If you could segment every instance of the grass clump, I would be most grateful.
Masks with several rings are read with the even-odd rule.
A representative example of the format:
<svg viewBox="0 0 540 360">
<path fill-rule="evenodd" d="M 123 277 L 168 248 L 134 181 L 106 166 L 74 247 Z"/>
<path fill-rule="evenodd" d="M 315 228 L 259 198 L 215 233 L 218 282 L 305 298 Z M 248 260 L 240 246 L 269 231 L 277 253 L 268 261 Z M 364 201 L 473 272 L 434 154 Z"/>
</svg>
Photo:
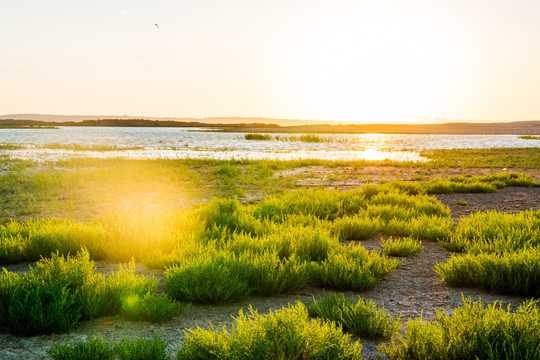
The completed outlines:
<svg viewBox="0 0 540 360">
<path fill-rule="evenodd" d="M 112 344 L 105 341 L 100 337 L 94 337 L 85 341 L 66 342 L 63 344 L 53 344 L 50 349 L 47 350 L 47 354 L 54 360 L 113 360 L 115 356 Z"/>
<path fill-rule="evenodd" d="M 105 229 L 101 224 L 93 223 L 82 223 L 61 219 L 47 219 L 45 220 L 35 220 L 22 223 L 12 222 L 0 225 L 0 263 L 8 263 L 39 260 L 43 256 L 47 257 L 58 251 L 63 254 L 77 253 L 84 244 L 94 259 L 103 258 L 104 241 L 107 237 Z"/>
<path fill-rule="evenodd" d="M 307 134 L 309 135 L 303 135 L 299 136 L 299 141 L 309 143 L 317 143 L 326 142 L 330 141 L 330 140 L 317 135 L 311 134 Z"/>
<path fill-rule="evenodd" d="M 401 319 L 394 320 L 383 307 L 379 309 L 372 300 L 365 301 L 359 297 L 356 303 L 351 299 L 346 299 L 343 294 L 328 293 L 320 300 L 314 300 L 308 307 L 310 315 L 325 319 L 326 320 L 333 321 L 342 326 L 344 330 L 363 338 L 388 338 L 398 331 L 401 325 Z"/>
<path fill-rule="evenodd" d="M 122 311 L 130 320 L 143 320 L 155 323 L 162 323 L 169 320 L 173 317 L 184 313 L 189 309 L 189 305 L 172 300 L 166 296 L 156 296 L 150 293 L 148 293 L 142 296 L 136 294 L 132 295 L 128 295 L 122 298 Z"/>
<path fill-rule="evenodd" d="M 207 330 L 199 328 L 186 331 L 184 341 L 176 356 L 176 360 L 205 359 L 212 358 L 227 359 L 359 359 L 361 355 L 361 345 L 357 343 L 351 343 L 350 337 L 342 332 L 341 328 L 333 323 L 310 320 L 306 307 L 300 303 L 270 313 L 266 315 L 261 315 L 251 308 L 248 315 L 241 310 L 235 319 L 230 332 L 225 329 L 217 332 L 212 326 Z"/>
<path fill-rule="evenodd" d="M 45 333 L 62 332 L 66 331 L 78 322 L 100 316 L 119 313 L 125 299 L 133 296 L 142 298 L 151 303 L 157 286 L 156 280 L 136 275 L 133 262 L 129 267 L 120 268 L 118 272 L 105 276 L 96 272 L 88 252 L 84 250 L 75 255 L 64 257 L 56 253 L 51 258 L 39 260 L 29 273 L 21 275 L 5 271 L 0 276 L 0 330 L 23 336 Z"/>
<path fill-rule="evenodd" d="M 215 304 L 233 302 L 245 297 L 251 292 L 248 283 L 237 274 L 233 273 L 231 266 L 231 260 L 234 261 L 233 255 L 227 254 L 221 254 L 221 256 L 214 257 L 210 256 L 201 256 L 185 263 L 168 268 L 165 273 L 166 279 L 166 293 L 177 300 L 191 302 Z"/>
<path fill-rule="evenodd" d="M 373 288 L 383 277 L 392 272 L 401 262 L 381 256 L 376 252 L 369 252 L 363 247 L 352 244 L 331 253 L 328 259 L 323 262 L 310 264 L 310 271 L 311 283 L 317 286 L 337 290 L 363 291 Z"/>
<path fill-rule="evenodd" d="M 250 294 L 256 294 L 270 296 L 304 287 L 309 282 L 309 277 L 306 262 L 298 260 L 294 255 L 286 259 L 281 259 L 277 253 L 268 251 L 257 253 L 249 251 L 238 254 L 223 251 L 210 256 L 206 255 L 184 262 L 182 265 L 170 267 L 165 273 L 167 293 L 174 298 L 183 301 L 218 304 L 236 301 Z"/>
<path fill-rule="evenodd" d="M 365 240 L 369 239 L 380 230 L 381 226 L 379 219 L 365 216 L 357 216 L 353 217 L 344 217 L 335 220 L 332 226 L 332 232 L 336 234 L 341 241 L 350 240 Z"/>
<path fill-rule="evenodd" d="M 531 249 L 501 254 L 482 253 L 477 255 L 471 254 L 453 256 L 445 263 L 436 264 L 435 270 L 448 285 L 456 287 L 474 286 L 504 294 L 540 297 L 540 249 Z"/>
<path fill-rule="evenodd" d="M 540 148 L 537 147 L 533 148 L 478 149 L 453 149 L 421 151 L 420 155 L 431 160 L 425 164 L 426 166 L 435 168 L 439 167 L 444 168 L 495 168 L 536 169 L 540 168 Z"/>
<path fill-rule="evenodd" d="M 245 140 L 251 140 L 262 141 L 271 140 L 272 138 L 270 135 L 257 133 L 248 133 L 244 135 Z"/>
<path fill-rule="evenodd" d="M 512 360 L 527 359 L 535 359 L 540 357 L 540 315 L 536 301 L 528 301 L 521 306 L 513 313 L 509 307 L 504 309 L 500 303 L 484 306 L 481 301 L 476 302 L 464 299 L 464 305 L 455 309 L 451 315 L 444 311 L 439 311 L 434 320 L 425 323 L 422 319 L 410 320 L 406 326 L 405 336 L 400 336 L 397 342 L 392 341 L 391 345 L 382 345 L 378 348 L 392 360 L 425 359 L 508 359 Z"/>
<path fill-rule="evenodd" d="M 521 249 L 536 248 L 540 247 L 540 210 L 530 210 L 512 214 L 495 211 L 491 211 L 473 214 L 468 217 L 461 220 L 454 234 L 445 245 L 453 249 L 457 249 L 469 253 L 479 253 L 483 252 L 496 253 L 501 253 L 511 251 L 516 251 Z"/>
<path fill-rule="evenodd" d="M 383 248 L 383 253 L 388 256 L 406 257 L 414 255 L 418 255 L 422 251 L 423 247 L 422 243 L 419 240 L 411 238 L 406 238 L 394 239 L 390 237 L 380 243 Z"/>
<path fill-rule="evenodd" d="M 54 360 L 111 360 L 115 359 L 122 360 L 166 360 L 171 358 L 166 350 L 168 344 L 157 335 L 153 338 L 149 339 L 144 338 L 134 339 L 123 338 L 122 342 L 106 342 L 100 337 L 94 337 L 88 340 L 84 341 L 65 342 L 64 344 L 54 344 L 47 352 L 50 357 Z"/>
<path fill-rule="evenodd" d="M 474 286 L 504 294 L 511 294 L 540 297 L 540 230 L 540 210 L 533 210 L 513 214 L 508 214 L 494 211 L 473 214 L 461 221 L 452 237 L 440 244 L 450 250 L 464 252 L 464 255 L 454 255 L 445 263 L 437 264 L 435 270 L 449 286 Z"/>
<path fill-rule="evenodd" d="M 122 341 L 114 344 L 114 350 L 115 354 L 119 360 L 168 360 L 170 357 L 166 350 L 168 345 L 166 341 L 162 340 L 159 335 L 159 334 L 150 339 L 143 338 L 133 339 L 126 338 L 124 337 Z"/>
</svg>

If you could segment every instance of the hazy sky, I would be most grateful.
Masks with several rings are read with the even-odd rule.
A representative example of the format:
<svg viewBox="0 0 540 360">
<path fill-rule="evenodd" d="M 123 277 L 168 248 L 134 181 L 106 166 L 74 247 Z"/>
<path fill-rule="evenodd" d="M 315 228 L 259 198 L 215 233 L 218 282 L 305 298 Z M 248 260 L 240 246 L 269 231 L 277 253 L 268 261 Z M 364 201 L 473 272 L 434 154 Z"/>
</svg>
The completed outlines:
<svg viewBox="0 0 540 360">
<path fill-rule="evenodd" d="M 35 113 L 201 117 L 222 116 L 245 116 L 374 122 L 416 121 L 422 117 L 444 117 L 450 120 L 519 120 L 540 119 L 540 0 L 383 0 L 361 1 L 272 0 L 114 1 L 0 0 L 0 114 Z"/>
</svg>

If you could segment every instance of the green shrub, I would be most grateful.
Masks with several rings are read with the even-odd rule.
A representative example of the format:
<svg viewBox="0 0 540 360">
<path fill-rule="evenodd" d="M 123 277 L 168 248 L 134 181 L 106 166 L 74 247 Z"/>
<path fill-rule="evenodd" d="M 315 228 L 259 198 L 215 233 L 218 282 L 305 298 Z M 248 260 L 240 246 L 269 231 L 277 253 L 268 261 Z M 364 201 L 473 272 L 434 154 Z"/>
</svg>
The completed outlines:
<svg viewBox="0 0 540 360">
<path fill-rule="evenodd" d="M 266 134 L 253 133 L 249 133 L 244 135 L 245 140 L 256 140 L 260 141 L 271 140 L 272 137 L 271 136 Z"/>
<path fill-rule="evenodd" d="M 250 307 L 250 313 L 246 316 L 241 309 L 229 333 L 226 328 L 222 331 L 216 331 L 211 325 L 209 330 L 198 328 L 184 332 L 185 339 L 176 356 L 176 360 L 205 359 L 215 358 L 220 359 L 359 359 L 361 355 L 361 345 L 357 343 L 351 343 L 350 337 L 342 332 L 340 328 L 333 323 L 309 320 L 307 309 L 302 303 L 281 309 L 264 316 L 259 314 Z"/>
<path fill-rule="evenodd" d="M 410 236 L 414 238 L 435 241 L 445 241 L 451 237 L 456 226 L 450 217 L 444 217 L 420 215 L 420 216 L 413 218 L 408 221 L 409 233 L 405 236 Z"/>
<path fill-rule="evenodd" d="M 287 259 L 281 259 L 276 253 L 268 252 L 257 254 L 246 252 L 235 259 L 234 263 L 231 263 L 231 272 L 247 283 L 251 291 L 256 294 L 270 296 L 285 292 L 299 289 L 305 287 L 309 280 L 309 276 L 306 263 L 298 260 L 294 256 Z"/>
<path fill-rule="evenodd" d="M 539 186 L 535 179 L 531 176 L 525 174 L 517 173 L 498 173 L 500 174 L 495 174 L 484 176 L 486 177 L 481 178 L 483 181 L 495 183 L 501 183 L 505 186 L 526 187 L 530 187 Z"/>
<path fill-rule="evenodd" d="M 375 252 L 368 252 L 365 248 L 351 244 L 340 251 L 333 252 L 326 261 L 319 263 L 311 263 L 309 268 L 311 281 L 314 285 L 331 289 L 340 290 L 344 290 L 361 291 L 373 288 L 384 276 L 392 272 L 398 266 L 399 262 L 395 260 L 384 257 Z"/>
<path fill-rule="evenodd" d="M 328 293 L 325 297 L 318 301 L 314 299 L 313 303 L 308 306 L 310 315 L 322 318 L 326 320 L 333 321 L 342 326 L 344 330 L 363 338 L 388 338 L 398 331 L 401 325 L 401 319 L 394 320 L 383 307 L 379 309 L 372 300 L 365 302 L 360 296 L 356 303 L 350 299 L 346 299 L 343 294 L 339 294 Z"/>
<path fill-rule="evenodd" d="M 151 339 L 140 338 L 136 339 L 125 338 L 120 342 L 107 343 L 101 337 L 94 337 L 88 340 L 84 341 L 65 342 L 64 344 L 53 344 L 47 352 L 54 360 L 111 360 L 115 359 L 122 360 L 166 360 L 170 358 L 166 350 L 168 344 L 157 335 Z"/>
<path fill-rule="evenodd" d="M 263 233 L 263 224 L 257 219 L 253 217 L 249 210 L 236 199 L 215 199 L 201 209 L 200 218 L 208 232 L 204 235 L 207 239 L 216 240 L 228 240 L 233 233 L 243 233 L 255 236 Z"/>
<path fill-rule="evenodd" d="M 64 332 L 80 320 L 81 316 L 80 306 L 72 295 L 67 286 L 60 283 L 41 283 L 29 277 L 15 278 L 4 272 L 0 281 L 0 330 L 17 335 L 26 336 L 43 333 Z"/>
<path fill-rule="evenodd" d="M 63 345 L 57 344 L 53 344 L 47 353 L 53 360 L 113 360 L 115 356 L 112 344 L 106 342 L 100 337 L 94 337 L 88 340 L 84 341 L 65 342 Z"/>
<path fill-rule="evenodd" d="M 426 192 L 429 194 L 436 194 L 459 193 L 492 193 L 497 191 L 497 186 L 490 183 L 483 182 L 476 180 L 471 181 L 464 177 L 463 180 L 454 178 L 444 180 L 440 179 L 433 180 L 425 185 Z"/>
<path fill-rule="evenodd" d="M 188 310 L 189 306 L 170 299 L 166 296 L 156 296 L 148 292 L 146 295 L 142 296 L 135 294 L 125 296 L 122 300 L 122 311 L 129 319 L 136 320 L 144 320 L 156 323 L 161 323 L 171 319 L 173 317 L 184 313 Z"/>
<path fill-rule="evenodd" d="M 12 222 L 0 226 L 0 263 L 12 263 L 22 261 L 38 261 L 42 256 L 47 257 L 56 252 L 63 254 L 75 254 L 83 247 L 87 248 L 94 259 L 104 258 L 103 246 L 107 238 L 104 227 L 96 223 L 81 223 L 63 219 L 48 219 L 44 220 L 34 220 L 22 223 Z"/>
<path fill-rule="evenodd" d="M 495 211 L 474 214 L 461 220 L 454 234 L 440 244 L 449 250 L 464 252 L 464 256 L 453 256 L 444 264 L 437 264 L 436 271 L 449 286 L 477 286 L 503 294 L 516 294 L 528 296 L 539 296 L 540 272 L 540 210 L 533 210 L 512 214 L 508 214 Z"/>
<path fill-rule="evenodd" d="M 493 254 L 469 254 L 453 256 L 445 263 L 438 263 L 435 268 L 438 275 L 450 286 L 461 287 L 478 286 L 498 293 L 540 297 L 540 249 L 524 250 L 515 253 Z"/>
<path fill-rule="evenodd" d="M 256 218 L 263 219 L 269 219 L 276 222 L 283 222 L 291 214 L 311 215 L 321 219 L 332 220 L 343 215 L 343 203 L 345 195 L 336 191 L 330 191 L 320 190 L 308 191 L 300 190 L 302 191 L 287 192 L 281 195 L 268 197 L 262 200 L 255 208 L 253 213 Z"/>
<path fill-rule="evenodd" d="M 332 140 L 328 138 L 324 138 L 317 135 L 309 134 L 311 135 L 302 135 L 299 137 L 299 141 L 303 142 L 312 143 L 329 142 Z"/>
<path fill-rule="evenodd" d="M 371 238 L 374 234 L 380 230 L 380 222 L 378 218 L 355 216 L 357 217 L 344 217 L 335 220 L 332 226 L 332 233 L 336 234 L 341 241 L 348 240 L 365 240 Z"/>
<path fill-rule="evenodd" d="M 527 301 L 514 312 L 510 312 L 510 308 L 504 309 L 500 303 L 495 303 L 484 307 L 481 301 L 475 302 L 464 299 L 464 306 L 454 309 L 452 316 L 444 311 L 437 312 L 436 319 L 425 323 L 421 318 L 409 321 L 406 326 L 405 337 L 400 336 L 397 342 L 393 341 L 391 345 L 380 345 L 379 350 L 386 354 L 390 360 L 427 359 L 504 359 L 515 360 L 540 358 L 540 315 L 536 301 Z"/>
<path fill-rule="evenodd" d="M 93 260 L 106 259 L 117 261 L 128 261 L 134 257 L 140 261 L 153 256 L 157 253 L 168 253 L 180 245 L 185 247 L 191 244 L 203 229 L 199 217 L 193 212 L 178 211 L 176 212 L 136 216 L 132 214 L 118 213 L 104 215 L 92 221 L 83 223 L 65 219 L 57 219 L 35 220 L 23 222 L 10 222 L 0 226 L 0 263 L 12 263 L 24 261 L 35 261 L 43 257 L 47 257 L 56 252 L 64 255 L 75 254 L 85 247 Z"/>
<path fill-rule="evenodd" d="M 153 296 L 156 286 L 155 280 L 135 275 L 134 264 L 106 277 L 94 271 L 94 263 L 90 260 L 88 251 L 84 250 L 74 256 L 63 257 L 57 253 L 48 259 L 41 259 L 29 273 L 18 275 L 5 270 L 0 277 L 0 330 L 23 336 L 43 333 L 64 332 L 77 322 L 98 316 L 119 313 L 124 296 L 135 295 L 149 299 Z"/>
<path fill-rule="evenodd" d="M 461 244 L 462 250 L 466 252 L 476 253 L 487 252 L 499 253 L 523 249 L 540 247 L 540 210 L 530 210 L 512 214 L 495 211 L 491 211 L 473 214 L 467 217 L 462 219 L 457 227 L 455 234 L 448 242 L 455 244 Z"/>
<path fill-rule="evenodd" d="M 395 185 L 384 192 L 380 192 L 373 197 L 368 203 L 372 205 L 388 205 L 401 208 L 411 209 L 415 215 L 442 216 L 449 216 L 449 209 L 444 205 L 439 202 L 436 198 L 422 194 L 412 195 L 399 189 L 393 187 L 397 186 Z"/>
<path fill-rule="evenodd" d="M 247 296 L 251 290 L 247 282 L 237 274 L 232 273 L 231 268 L 231 258 L 236 256 L 229 253 L 213 258 L 210 256 L 201 256 L 191 260 L 183 264 L 174 266 L 165 270 L 166 282 L 166 291 L 168 295 L 177 300 L 182 301 L 202 303 L 210 303 L 214 304 L 232 302 Z"/>
<path fill-rule="evenodd" d="M 133 339 L 124 338 L 121 342 L 114 344 L 114 351 L 118 359 L 119 360 L 165 360 L 169 359 L 166 349 L 168 344 L 160 338 L 159 334 L 150 339 L 141 338 Z"/>
<path fill-rule="evenodd" d="M 175 267 L 169 268 L 165 274 L 167 278 L 166 285 L 167 293 L 174 298 L 183 301 L 190 301 L 200 303 L 223 303 L 236 301 L 252 293 L 270 296 L 284 292 L 302 288 L 309 282 L 309 276 L 305 261 L 300 261 L 293 255 L 288 258 L 280 258 L 277 253 L 269 251 L 256 253 L 249 251 L 243 252 L 237 255 L 233 253 L 223 251 L 212 256 L 203 256 Z"/>
<path fill-rule="evenodd" d="M 383 247 L 383 254 L 390 256 L 407 257 L 413 255 L 418 255 L 422 251 L 423 247 L 422 243 L 418 240 L 411 238 L 392 239 L 391 237 L 381 242 L 381 246 Z"/>
</svg>

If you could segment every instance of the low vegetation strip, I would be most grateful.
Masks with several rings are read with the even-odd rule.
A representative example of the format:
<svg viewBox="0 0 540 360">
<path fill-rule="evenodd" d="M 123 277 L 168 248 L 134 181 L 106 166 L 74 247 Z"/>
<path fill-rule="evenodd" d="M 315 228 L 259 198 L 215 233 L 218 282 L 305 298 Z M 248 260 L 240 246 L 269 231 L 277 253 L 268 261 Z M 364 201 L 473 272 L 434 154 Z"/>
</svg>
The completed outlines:
<svg viewBox="0 0 540 360">
<path fill-rule="evenodd" d="M 363 338 L 389 338 L 399 330 L 401 326 L 401 319 L 393 319 L 383 307 L 377 307 L 373 301 L 365 301 L 360 297 L 356 303 L 351 299 L 345 298 L 343 294 L 328 293 L 321 300 L 315 300 L 308 307 L 310 315 L 334 322 L 342 326 L 344 330 Z"/>
<path fill-rule="evenodd" d="M 433 150 L 419 152 L 422 156 L 430 160 L 425 166 L 434 167 L 461 168 L 478 168 L 539 169 L 540 167 L 540 147 L 533 148 L 485 149 L 455 149 Z"/>
<path fill-rule="evenodd" d="M 155 296 L 157 284 L 155 280 L 135 275 L 133 264 L 107 276 L 97 273 L 87 251 L 83 250 L 76 255 L 64 257 L 54 253 L 51 258 L 39 260 L 29 273 L 20 275 L 4 270 L 0 277 L 0 330 L 19 335 L 26 336 L 35 334 L 65 332 L 78 322 L 105 315 L 125 313 L 130 317 L 139 320 L 164 321 L 186 310 L 185 306 L 166 298 Z"/>
<path fill-rule="evenodd" d="M 168 344 L 157 335 L 151 339 L 142 338 L 136 339 L 125 338 L 120 342 L 107 342 L 100 337 L 94 337 L 84 341 L 76 341 L 53 345 L 47 352 L 50 357 L 54 360 L 112 360 L 116 359 L 121 360 L 132 360 L 136 359 L 153 360 L 167 360 L 172 358 L 167 350 Z"/>
<path fill-rule="evenodd" d="M 421 318 L 414 320 L 409 320 L 406 326 L 405 335 L 388 345 L 379 346 L 379 350 L 386 354 L 390 360 L 434 359 L 504 359 L 515 360 L 540 358 L 540 315 L 537 302 L 529 301 L 525 303 L 514 312 L 509 308 L 504 309 L 500 303 L 484 306 L 481 301 L 475 302 L 464 299 L 464 305 L 455 309 L 452 315 L 444 311 L 439 312 L 434 320 L 425 323 Z"/>
<path fill-rule="evenodd" d="M 340 141 L 329 137 L 322 137 L 318 135 L 313 134 L 309 134 L 297 136 L 286 135 L 288 136 L 281 135 L 273 136 L 268 134 L 256 133 L 248 133 L 244 135 L 244 140 L 267 141 L 272 140 L 293 142 L 295 141 L 309 143 L 316 143 L 329 142 Z"/>
<path fill-rule="evenodd" d="M 221 359 L 360 359 L 362 346 L 357 342 L 351 342 L 350 336 L 342 332 L 341 328 L 334 323 L 309 319 L 307 308 L 301 303 L 271 312 L 267 315 L 261 315 L 251 308 L 247 315 L 241 310 L 229 332 L 226 328 L 221 331 L 215 330 L 212 326 L 207 330 L 199 328 L 186 331 L 184 335 L 185 339 L 176 356 L 176 360 L 207 359 L 212 358 Z"/>
<path fill-rule="evenodd" d="M 418 255 L 422 250 L 423 246 L 420 241 L 412 238 L 405 238 L 397 239 L 389 238 L 382 241 L 381 244 L 383 248 L 383 253 L 386 255 L 391 256 L 406 257 L 414 255 Z"/>
<path fill-rule="evenodd" d="M 531 249 L 499 254 L 488 253 L 459 255 L 453 256 L 445 263 L 438 263 L 435 270 L 448 285 L 456 287 L 480 287 L 500 294 L 528 296 L 540 298 L 540 249 Z"/>
<path fill-rule="evenodd" d="M 449 240 L 441 244 L 451 250 L 464 252 L 464 255 L 454 255 L 445 263 L 438 263 L 435 270 L 449 286 L 474 286 L 494 291 L 498 293 L 540 297 L 540 210 L 531 210 L 513 214 L 507 214 L 494 211 L 474 214 L 462 220 Z"/>
<path fill-rule="evenodd" d="M 441 241 L 445 244 L 460 244 L 467 227 L 478 227 L 475 223 L 456 226 L 451 219 L 449 209 L 427 193 L 436 181 L 437 188 L 452 192 L 475 188 L 480 184 L 489 184 L 489 191 L 508 185 L 532 186 L 535 181 L 517 173 L 471 178 L 464 177 L 416 183 L 392 182 L 379 185 L 367 185 L 357 190 L 346 192 L 328 190 L 296 191 L 268 197 L 255 204 L 243 204 L 235 199 L 217 199 L 197 209 L 172 213 L 158 213 L 139 218 L 117 213 L 84 223 L 67 220 L 37 220 L 23 223 L 11 222 L 0 226 L 0 262 L 32 261 L 59 252 L 64 255 L 73 254 L 84 247 L 93 259 L 128 260 L 133 257 L 155 267 L 166 268 L 166 282 L 168 294 L 178 300 L 202 303 L 219 303 L 235 301 L 250 294 L 273 295 L 302 288 L 308 285 L 332 289 L 361 291 L 372 288 L 385 276 L 393 271 L 400 262 L 375 252 L 369 252 L 356 242 L 344 246 L 340 241 L 368 239 L 378 232 L 391 236 L 410 237 L 409 243 L 386 244 L 388 254 L 405 255 L 418 251 L 418 239 Z M 521 240 L 512 232 L 516 245 L 539 231 L 537 227 L 520 233 Z M 147 305 L 132 310 L 142 314 L 160 301 L 147 299 Z M 228 274 L 226 284 L 222 283 L 224 273 Z M 522 223 L 535 224 L 527 217 Z M 143 293 L 137 299 L 146 299 Z M 536 220 L 539 215 L 530 213 Z"/>
</svg>

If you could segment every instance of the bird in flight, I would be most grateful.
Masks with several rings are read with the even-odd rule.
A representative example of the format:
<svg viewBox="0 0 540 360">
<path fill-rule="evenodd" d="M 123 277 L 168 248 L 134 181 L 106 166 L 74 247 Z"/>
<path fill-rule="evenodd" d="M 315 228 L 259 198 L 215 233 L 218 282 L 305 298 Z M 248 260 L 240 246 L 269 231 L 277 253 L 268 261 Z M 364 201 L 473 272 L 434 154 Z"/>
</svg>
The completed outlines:
<svg viewBox="0 0 540 360">
<path fill-rule="evenodd" d="M 159 31 L 159 26 L 156 22 L 156 24 L 154 24 Z"/>
</svg>

